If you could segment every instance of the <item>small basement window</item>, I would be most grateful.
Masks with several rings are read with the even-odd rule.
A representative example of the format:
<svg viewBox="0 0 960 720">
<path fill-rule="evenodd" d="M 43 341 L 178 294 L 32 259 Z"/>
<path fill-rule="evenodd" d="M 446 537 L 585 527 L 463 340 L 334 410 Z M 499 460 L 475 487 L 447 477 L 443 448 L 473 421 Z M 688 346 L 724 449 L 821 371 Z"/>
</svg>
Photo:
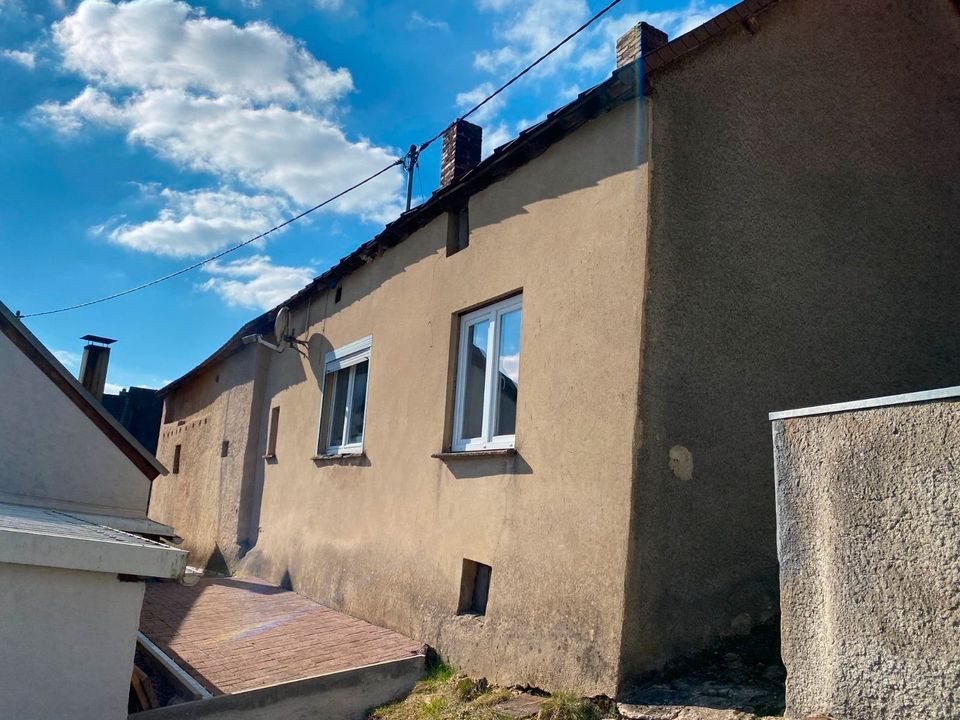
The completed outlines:
<svg viewBox="0 0 960 720">
<path fill-rule="evenodd" d="M 223 440 L 221 446 L 221 457 L 223 458 L 228 457 L 229 453 L 229 440 Z"/>
<path fill-rule="evenodd" d="M 320 435 L 318 445 L 318 454 L 335 455 L 362 453 L 367 395 L 370 355 L 372 343 L 372 335 L 326 354 L 325 361 Z"/>
<path fill-rule="evenodd" d="M 181 450 L 182 446 L 178 443 L 175 447 L 173 461 L 171 470 L 172 474 L 178 474 L 180 470 Z"/>
<path fill-rule="evenodd" d="M 458 614 L 484 615 L 486 610 L 492 570 L 491 566 L 468 559 L 463 560 Z"/>
<path fill-rule="evenodd" d="M 469 244 L 469 236 L 470 232 L 469 215 L 468 207 L 465 206 L 459 210 L 448 213 L 447 242 L 447 255 L 448 257 L 466 248 Z"/>
<path fill-rule="evenodd" d="M 514 448 L 519 378 L 522 296 L 518 295 L 461 316 L 457 366 L 457 378 L 453 436 L 451 446 L 453 452 Z"/>
<path fill-rule="evenodd" d="M 266 453 L 267 457 L 272 458 L 276 456 L 277 441 L 278 435 L 278 427 L 280 411 L 279 405 L 271 409 L 271 413 L 268 430 L 268 439 Z"/>
</svg>

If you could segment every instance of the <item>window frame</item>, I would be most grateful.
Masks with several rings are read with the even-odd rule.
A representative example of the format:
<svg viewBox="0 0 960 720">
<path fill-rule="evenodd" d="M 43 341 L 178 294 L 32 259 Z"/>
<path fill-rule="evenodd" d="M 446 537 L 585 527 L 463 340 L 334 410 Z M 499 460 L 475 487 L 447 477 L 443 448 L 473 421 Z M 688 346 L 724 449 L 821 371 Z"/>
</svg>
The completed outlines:
<svg viewBox="0 0 960 720">
<path fill-rule="evenodd" d="M 325 355 L 320 414 L 320 427 L 318 433 L 318 455 L 358 455 L 363 453 L 370 383 L 370 360 L 372 345 L 372 335 L 329 352 Z M 337 384 L 335 375 L 341 370 L 350 369 L 347 387 L 342 440 L 348 440 L 348 433 L 353 407 L 353 395 L 356 367 L 367 362 L 367 383 L 364 394 L 364 414 L 360 441 L 355 443 L 343 442 L 339 445 L 332 445 L 333 431 L 333 415 L 337 398 Z M 327 390 L 328 376 L 334 374 L 330 391 Z"/>
<path fill-rule="evenodd" d="M 493 391 L 500 354 L 500 338 L 501 318 L 506 314 L 517 310 L 521 310 L 521 330 L 522 326 L 522 292 L 460 316 L 458 347 L 457 356 L 453 430 L 450 447 L 452 452 L 466 452 L 501 449 L 511 449 L 515 447 L 516 433 L 505 435 L 492 435 L 498 411 L 498 394 Z M 484 321 L 489 321 L 487 345 L 487 367 L 485 368 L 481 436 L 476 438 L 463 438 L 463 416 L 470 327 Z"/>
</svg>

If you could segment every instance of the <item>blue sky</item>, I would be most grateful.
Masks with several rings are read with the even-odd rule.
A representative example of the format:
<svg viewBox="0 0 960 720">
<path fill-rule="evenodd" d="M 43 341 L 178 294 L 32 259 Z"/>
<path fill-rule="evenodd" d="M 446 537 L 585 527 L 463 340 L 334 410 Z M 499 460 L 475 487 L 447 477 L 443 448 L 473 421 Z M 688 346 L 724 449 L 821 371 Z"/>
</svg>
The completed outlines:
<svg viewBox="0 0 960 720">
<path fill-rule="evenodd" d="M 109 294 L 160 276 L 258 233 L 381 168 L 410 145 L 426 139 L 605 5 L 607 0 L 459 0 L 455 2 L 344 0 L 215 0 L 200 4 L 160 0 L 115 3 L 104 0 L 0 0 L 0 250 L 0 299 L 13 310 L 40 312 Z M 94 307 L 26 320 L 31 330 L 75 372 L 85 333 L 116 337 L 108 383 L 156 387 L 183 374 L 213 351 L 243 323 L 297 290 L 394 218 L 401 206 L 404 179 L 398 169 L 308 219 L 213 264 L 142 292 Z M 607 76 L 614 67 L 614 39 L 641 18 L 676 36 L 726 8 L 706 0 L 624 0 L 617 8 L 472 119 L 484 127 L 484 154 Z M 414 194 L 428 196 L 438 183 L 439 143 L 423 154 Z"/>
</svg>

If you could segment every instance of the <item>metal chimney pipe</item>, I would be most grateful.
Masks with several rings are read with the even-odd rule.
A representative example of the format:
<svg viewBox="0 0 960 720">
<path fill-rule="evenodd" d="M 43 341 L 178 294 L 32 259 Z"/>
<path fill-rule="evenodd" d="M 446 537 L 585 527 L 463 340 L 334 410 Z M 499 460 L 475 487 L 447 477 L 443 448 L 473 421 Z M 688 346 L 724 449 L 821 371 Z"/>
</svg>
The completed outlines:
<svg viewBox="0 0 960 720">
<path fill-rule="evenodd" d="M 102 398 L 106 380 L 110 351 L 109 345 L 117 341 L 112 339 L 93 335 L 87 335 L 80 338 L 89 342 L 84 348 L 79 375 L 80 382 L 99 402 Z"/>
</svg>

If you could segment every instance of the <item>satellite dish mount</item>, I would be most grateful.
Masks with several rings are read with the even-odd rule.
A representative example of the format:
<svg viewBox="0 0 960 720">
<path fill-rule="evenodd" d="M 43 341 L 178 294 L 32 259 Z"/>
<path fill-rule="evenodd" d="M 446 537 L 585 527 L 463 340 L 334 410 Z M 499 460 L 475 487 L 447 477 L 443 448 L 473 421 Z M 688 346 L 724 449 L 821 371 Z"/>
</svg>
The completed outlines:
<svg viewBox="0 0 960 720">
<path fill-rule="evenodd" d="M 271 343 L 263 339 L 263 336 L 259 334 L 244 336 L 241 341 L 245 344 L 260 344 L 278 353 L 282 353 L 286 348 L 295 344 L 308 344 L 299 340 L 291 334 L 290 326 L 291 320 L 291 314 L 288 306 L 283 306 L 277 312 L 274 323 L 274 336 L 277 344 Z"/>
</svg>

